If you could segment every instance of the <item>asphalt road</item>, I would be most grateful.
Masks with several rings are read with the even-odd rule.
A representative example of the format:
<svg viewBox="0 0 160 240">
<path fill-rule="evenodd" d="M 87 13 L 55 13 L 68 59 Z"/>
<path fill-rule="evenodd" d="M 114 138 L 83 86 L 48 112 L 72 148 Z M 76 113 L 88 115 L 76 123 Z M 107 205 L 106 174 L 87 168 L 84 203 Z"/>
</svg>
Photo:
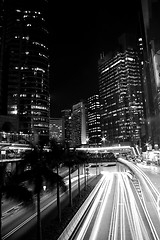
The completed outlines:
<svg viewBox="0 0 160 240">
<path fill-rule="evenodd" d="M 3 205 L 2 220 L 2 238 L 3 240 L 24 239 L 25 234 L 28 234 L 28 232 L 35 228 L 37 219 L 36 218 L 36 205 L 31 208 L 24 208 L 21 204 L 17 204 L 14 202 L 5 202 L 5 200 Z M 41 216 L 42 220 L 47 216 L 48 219 L 53 217 L 53 216 L 54 215 L 56 218 L 57 213 L 56 189 L 51 193 L 44 193 L 41 197 Z M 78 183 L 77 182 L 78 178 L 77 175 L 77 171 L 75 171 L 72 175 L 72 187 L 73 195 L 76 194 L 77 190 Z M 68 190 L 67 193 L 61 193 L 61 201 L 64 208 L 69 202 L 68 192 Z M 84 175 L 82 171 L 81 172 L 81 188 L 83 184 L 84 186 Z M 68 178 L 66 175 L 65 180 L 67 186 L 68 184 Z M 94 177 L 91 174 L 88 178 L 88 180 Z M 53 215 L 51 217 L 51 212 Z"/>
<path fill-rule="evenodd" d="M 160 239 L 160 193 L 160 183 L 159 179 L 160 175 L 160 168 L 153 166 L 147 166 L 140 164 L 135 165 L 127 162 L 135 174 L 135 179 L 131 178 L 128 173 L 127 168 L 118 163 L 116 166 L 105 166 L 105 164 L 99 167 L 97 172 L 94 166 L 89 166 L 89 174 L 90 178 L 94 177 L 96 173 L 103 173 L 101 187 L 97 193 L 94 203 L 80 228 L 78 228 L 74 239 L 78 240 L 82 239 L 89 240 L 117 240 L 127 240 L 131 239 L 135 240 L 145 240 Z M 25 209 L 20 205 L 14 205 L 13 202 L 8 211 L 7 203 L 4 203 L 4 208 L 2 220 L 3 222 L 3 239 L 11 240 L 15 239 L 17 240 L 19 236 L 23 234 L 36 225 L 36 212 L 32 209 Z M 56 209 L 56 193 L 48 193 L 43 196 L 41 200 L 42 213 L 42 218 L 53 214 L 53 209 Z M 77 181 L 76 172 L 72 179 L 73 190 L 77 191 Z M 16 229 L 19 225 L 19 230 L 7 237 L 7 232 L 11 233 L 12 229 Z M 62 200 L 67 206 L 68 202 L 65 194 L 62 194 Z M 82 182 L 84 182 L 83 173 L 82 175 Z M 24 224 L 26 220 L 28 223 Z"/>
<path fill-rule="evenodd" d="M 128 176 L 126 172 L 121 172 L 114 171 L 110 172 L 106 172 L 103 177 L 101 187 L 98 191 L 97 196 L 90 210 L 74 238 L 72 239 L 81 240 L 117 240 L 123 240 L 134 239 L 149 240 L 156 239 L 155 234 L 149 221 L 146 212 L 134 186 Z"/>
</svg>

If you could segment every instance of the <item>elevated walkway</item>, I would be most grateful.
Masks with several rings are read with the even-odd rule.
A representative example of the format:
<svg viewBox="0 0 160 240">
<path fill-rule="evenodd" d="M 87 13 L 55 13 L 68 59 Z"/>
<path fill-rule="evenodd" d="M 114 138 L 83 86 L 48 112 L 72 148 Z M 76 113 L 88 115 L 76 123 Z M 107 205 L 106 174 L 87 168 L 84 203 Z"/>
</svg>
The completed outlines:
<svg viewBox="0 0 160 240">
<path fill-rule="evenodd" d="M 84 147 L 76 148 L 77 151 L 85 151 L 89 153 L 107 153 L 109 152 L 118 153 L 122 154 L 121 153 L 123 154 L 124 153 L 128 154 L 127 153 L 133 154 L 135 157 L 136 153 L 136 152 L 134 148 L 135 147 L 127 146 L 115 145 L 117 146 L 113 146 L 99 147 Z"/>
</svg>

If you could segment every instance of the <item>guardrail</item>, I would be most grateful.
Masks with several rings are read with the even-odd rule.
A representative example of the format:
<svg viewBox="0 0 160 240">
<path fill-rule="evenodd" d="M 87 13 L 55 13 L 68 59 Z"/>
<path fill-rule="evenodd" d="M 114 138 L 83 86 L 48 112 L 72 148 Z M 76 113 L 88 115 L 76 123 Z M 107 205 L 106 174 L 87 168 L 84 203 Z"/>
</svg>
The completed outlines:
<svg viewBox="0 0 160 240">
<path fill-rule="evenodd" d="M 132 163 L 124 159 L 120 158 L 119 157 L 118 162 L 122 163 L 128 167 L 134 174 L 139 181 L 140 183 L 140 185 L 146 186 L 147 190 L 147 201 L 144 200 L 142 206 L 152 233 L 154 237 L 155 240 L 159 240 L 159 238 L 157 232 L 160 234 L 159 225 L 159 221 L 156 221 L 157 218 L 158 220 L 160 216 L 159 212 L 159 208 L 157 207 L 158 201 L 159 192 L 149 178 L 142 170 Z M 151 211 L 151 207 L 150 202 L 152 202 L 152 205 L 154 208 L 153 207 Z M 143 193 L 143 195 L 143 200 L 145 197 Z M 153 215 L 153 211 L 155 211 L 154 213 Z M 152 219 L 151 217 L 150 215 L 152 215 Z M 158 214 L 158 218 L 157 216 Z M 153 223 L 154 221 L 154 225 Z M 143 191 L 144 193 L 144 190 Z"/>
<path fill-rule="evenodd" d="M 15 162 L 23 160 L 20 158 L 10 158 L 8 159 L 0 159 L 0 163 L 4 163 L 7 162 L 5 163 L 11 162 Z"/>
</svg>

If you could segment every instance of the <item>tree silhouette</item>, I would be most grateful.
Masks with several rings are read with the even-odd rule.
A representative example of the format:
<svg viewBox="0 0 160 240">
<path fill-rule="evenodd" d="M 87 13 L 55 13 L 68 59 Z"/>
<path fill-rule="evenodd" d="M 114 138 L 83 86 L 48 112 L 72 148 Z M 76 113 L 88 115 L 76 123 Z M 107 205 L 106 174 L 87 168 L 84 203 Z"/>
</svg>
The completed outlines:
<svg viewBox="0 0 160 240">
<path fill-rule="evenodd" d="M 28 205 L 33 203 L 33 197 L 32 193 L 28 189 L 23 183 L 17 185 L 17 182 L 15 181 L 15 177 L 14 173 L 8 173 L 6 169 L 7 168 L 7 164 L 5 163 L 0 163 L 0 240 L 2 240 L 2 198 L 10 199 L 14 200 L 18 202 L 23 202 L 24 204 L 24 206 L 28 206 Z"/>
<path fill-rule="evenodd" d="M 56 168 L 56 172 L 58 176 L 59 174 L 59 169 L 60 165 L 64 162 L 64 149 L 62 145 L 57 143 L 54 138 L 50 142 L 50 151 L 47 155 L 47 161 L 50 167 L 52 168 Z M 61 222 L 61 212 L 60 195 L 60 181 L 58 181 L 56 182 L 57 188 L 57 203 L 58 217 L 58 221 Z M 64 185 L 63 187 L 64 189 L 62 190 L 66 191 L 67 189 L 66 185 Z"/>
<path fill-rule="evenodd" d="M 51 166 L 51 162 L 48 161 L 49 159 L 46 152 L 43 149 L 43 145 L 39 144 L 41 145 L 36 146 L 32 146 L 32 150 L 27 151 L 23 154 L 21 163 L 17 166 L 17 174 L 16 179 L 18 183 L 27 182 L 27 183 L 32 189 L 32 193 L 37 196 L 37 239 L 40 240 L 42 239 L 41 218 L 40 215 L 40 195 L 43 190 L 43 186 L 46 185 L 47 190 L 53 191 L 54 188 L 57 182 L 64 192 L 65 190 L 66 192 L 66 187 L 62 177 L 55 173 L 52 168 Z"/>
<path fill-rule="evenodd" d="M 71 151 L 68 144 L 66 144 L 65 147 L 64 161 L 64 165 L 68 167 L 69 173 L 69 205 L 72 206 L 72 192 L 71 179 L 71 175 L 73 166 L 76 165 L 75 159 L 76 161 L 74 151 Z"/>
</svg>

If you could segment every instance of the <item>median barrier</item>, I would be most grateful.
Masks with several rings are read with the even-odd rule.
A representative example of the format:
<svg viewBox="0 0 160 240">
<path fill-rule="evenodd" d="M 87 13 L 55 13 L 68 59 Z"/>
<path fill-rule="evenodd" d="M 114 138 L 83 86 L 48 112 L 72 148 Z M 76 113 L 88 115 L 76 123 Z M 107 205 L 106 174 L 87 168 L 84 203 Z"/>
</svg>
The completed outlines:
<svg viewBox="0 0 160 240">
<path fill-rule="evenodd" d="M 79 223 L 82 219 L 87 211 L 95 196 L 103 181 L 103 178 L 101 178 L 99 182 L 96 185 L 85 201 L 77 212 L 67 226 L 61 234 L 57 240 L 69 240 L 70 238 L 73 234 L 79 224 Z"/>
</svg>

